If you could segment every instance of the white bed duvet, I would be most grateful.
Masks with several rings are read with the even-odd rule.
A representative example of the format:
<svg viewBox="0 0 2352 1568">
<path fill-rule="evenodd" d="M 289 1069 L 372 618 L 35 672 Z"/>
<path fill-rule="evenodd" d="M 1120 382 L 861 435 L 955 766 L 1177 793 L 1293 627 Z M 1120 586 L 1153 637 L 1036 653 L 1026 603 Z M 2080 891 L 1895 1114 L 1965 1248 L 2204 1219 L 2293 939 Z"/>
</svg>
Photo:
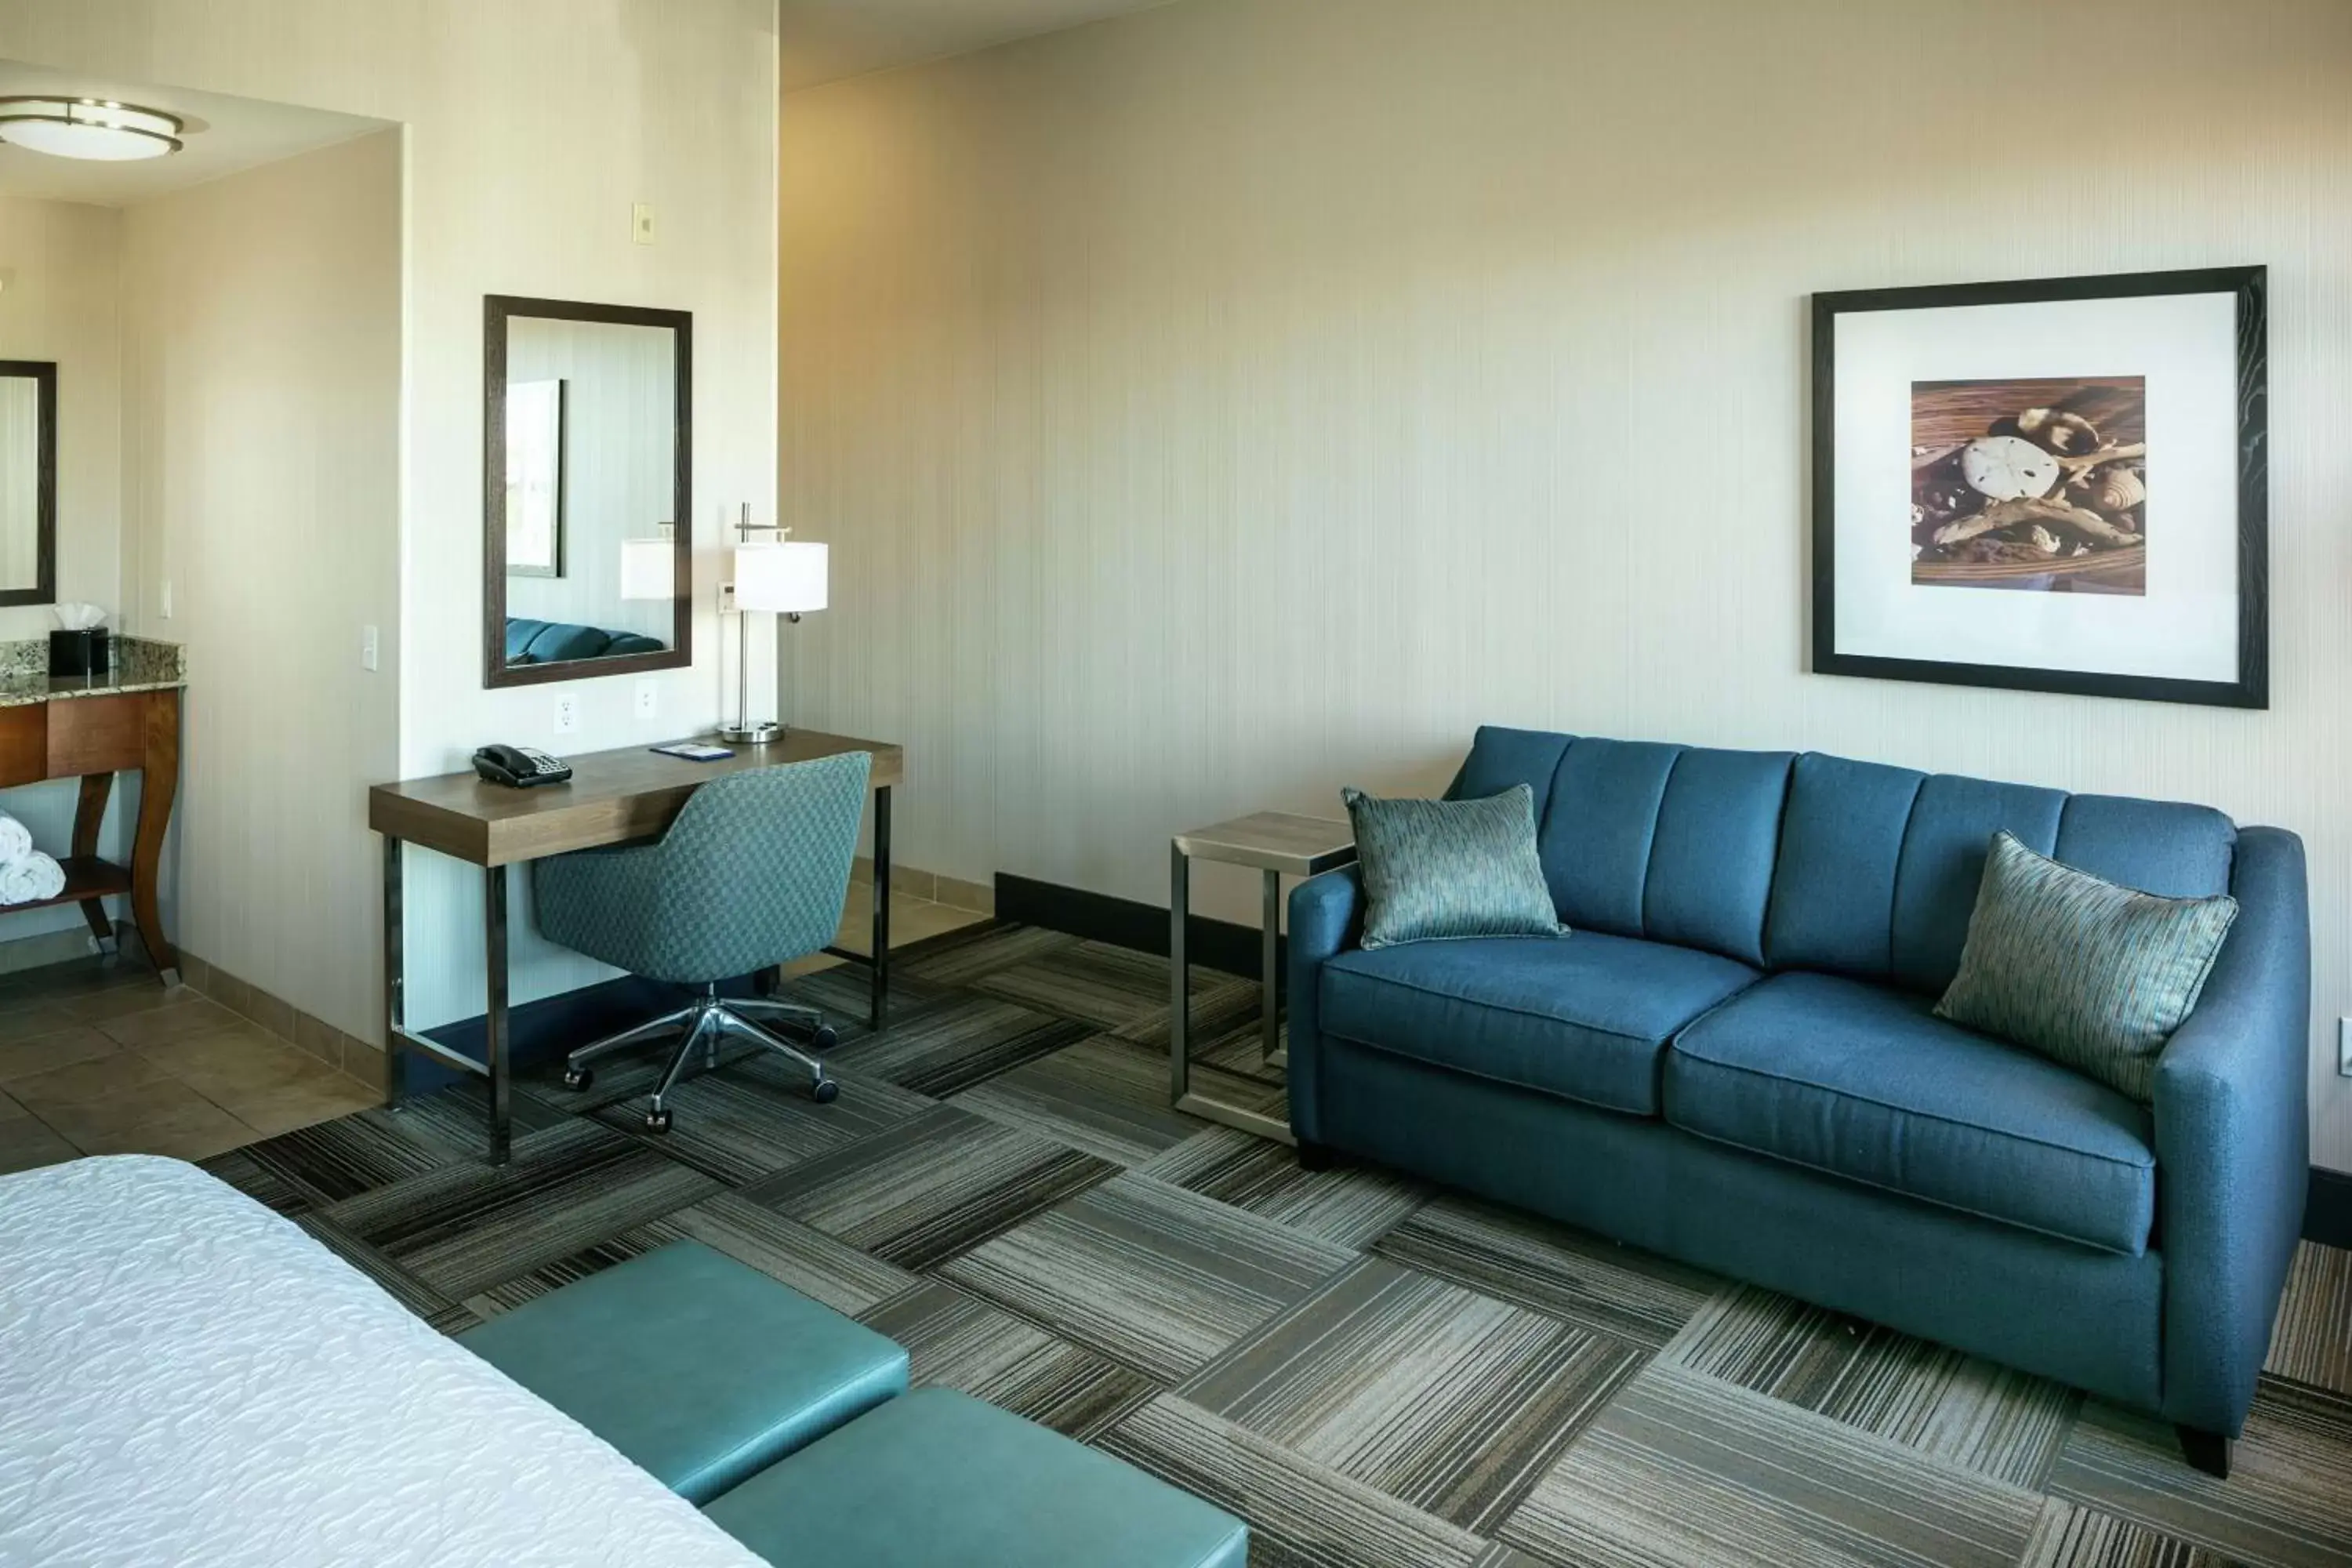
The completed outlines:
<svg viewBox="0 0 2352 1568">
<path fill-rule="evenodd" d="M 94 1158 L 0 1179 L 0 1564 L 198 1568 L 202 1565 L 645 1565 L 653 1568 L 757 1568 L 758 1560 L 591 1433 L 424 1324 L 298 1227 L 188 1164 L 150 1157 Z"/>
</svg>

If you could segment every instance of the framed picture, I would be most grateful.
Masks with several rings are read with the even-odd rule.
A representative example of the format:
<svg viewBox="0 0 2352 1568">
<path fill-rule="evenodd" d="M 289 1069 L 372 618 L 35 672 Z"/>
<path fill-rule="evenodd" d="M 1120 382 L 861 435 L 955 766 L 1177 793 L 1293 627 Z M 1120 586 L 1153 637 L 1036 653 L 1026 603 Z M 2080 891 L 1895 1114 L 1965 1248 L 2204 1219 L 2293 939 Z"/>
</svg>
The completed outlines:
<svg viewBox="0 0 2352 1568">
<path fill-rule="evenodd" d="M 566 383 L 562 378 L 509 383 L 506 392 L 506 570 L 509 576 L 561 577 L 564 575 L 565 510 Z"/>
<path fill-rule="evenodd" d="M 2252 708 L 2267 707 L 2265 272 L 2259 267 L 1819 294 L 1813 297 L 1813 669 L 1822 673 Z"/>
</svg>

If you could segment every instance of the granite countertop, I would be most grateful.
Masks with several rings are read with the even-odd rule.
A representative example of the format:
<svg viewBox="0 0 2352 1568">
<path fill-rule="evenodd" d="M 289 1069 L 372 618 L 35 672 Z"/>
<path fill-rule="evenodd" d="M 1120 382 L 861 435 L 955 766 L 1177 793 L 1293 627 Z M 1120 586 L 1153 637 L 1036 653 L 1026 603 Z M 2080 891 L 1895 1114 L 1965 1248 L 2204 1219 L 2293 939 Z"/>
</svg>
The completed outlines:
<svg viewBox="0 0 2352 1568">
<path fill-rule="evenodd" d="M 48 647 L 47 637 L 0 643 L 0 708 L 30 705 L 54 700 L 185 687 L 185 650 L 182 645 L 132 637 L 110 637 L 111 664 L 108 672 L 95 676 L 53 678 L 47 673 Z"/>
</svg>

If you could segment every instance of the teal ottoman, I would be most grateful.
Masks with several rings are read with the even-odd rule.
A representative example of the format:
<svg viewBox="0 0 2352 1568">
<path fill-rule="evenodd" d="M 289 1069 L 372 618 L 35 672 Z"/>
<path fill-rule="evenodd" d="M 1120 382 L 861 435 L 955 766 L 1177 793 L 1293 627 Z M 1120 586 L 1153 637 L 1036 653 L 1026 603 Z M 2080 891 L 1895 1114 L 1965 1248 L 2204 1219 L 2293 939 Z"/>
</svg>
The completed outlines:
<svg viewBox="0 0 2352 1568">
<path fill-rule="evenodd" d="M 908 1388 L 908 1355 L 900 1346 L 697 1241 L 682 1240 L 574 1281 L 456 1337 L 459 1342 L 586 1427 L 677 1493 L 698 1505 Z"/>
<path fill-rule="evenodd" d="M 1238 1519 L 1108 1456 L 969 1396 L 933 1387 L 891 1400 L 705 1506 L 706 1515 L 755 1553 L 783 1568 L 1245 1568 L 1248 1531 Z"/>
</svg>

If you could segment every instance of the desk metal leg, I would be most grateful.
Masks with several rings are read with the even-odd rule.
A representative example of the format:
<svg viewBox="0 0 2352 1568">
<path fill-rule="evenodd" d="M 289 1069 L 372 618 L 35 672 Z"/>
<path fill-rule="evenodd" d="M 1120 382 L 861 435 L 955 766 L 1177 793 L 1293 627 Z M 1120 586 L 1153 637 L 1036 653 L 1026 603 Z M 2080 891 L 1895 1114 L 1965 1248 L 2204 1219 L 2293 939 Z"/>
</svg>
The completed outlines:
<svg viewBox="0 0 2352 1568">
<path fill-rule="evenodd" d="M 1186 941 L 1189 912 L 1189 860 L 1181 846 L 1171 844 L 1170 962 L 1171 980 L 1170 1037 L 1171 1101 L 1180 1104 L 1187 1098 L 1189 1084 L 1189 963 Z"/>
<path fill-rule="evenodd" d="M 889 923 L 891 866 L 891 787 L 885 785 L 876 789 L 874 802 L 873 918 L 869 1028 L 878 1033 L 886 1025 L 889 956 Z"/>
<path fill-rule="evenodd" d="M 383 840 L 383 994 L 386 1025 L 383 1044 L 384 1064 L 384 1106 L 398 1110 L 405 1096 L 404 1012 L 404 842 L 388 835 Z"/>
<path fill-rule="evenodd" d="M 510 1154 L 510 1111 L 508 1056 L 509 969 L 508 957 L 508 869 L 502 866 L 488 868 L 485 883 L 486 1002 L 485 1063 L 488 1079 L 489 1161 L 494 1164 L 507 1163 Z"/>
</svg>

